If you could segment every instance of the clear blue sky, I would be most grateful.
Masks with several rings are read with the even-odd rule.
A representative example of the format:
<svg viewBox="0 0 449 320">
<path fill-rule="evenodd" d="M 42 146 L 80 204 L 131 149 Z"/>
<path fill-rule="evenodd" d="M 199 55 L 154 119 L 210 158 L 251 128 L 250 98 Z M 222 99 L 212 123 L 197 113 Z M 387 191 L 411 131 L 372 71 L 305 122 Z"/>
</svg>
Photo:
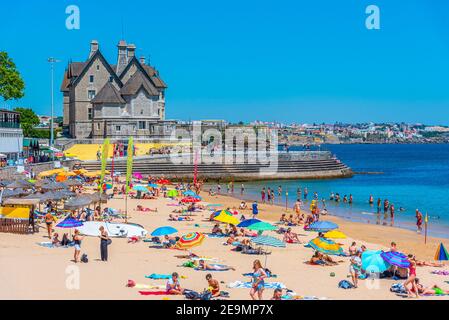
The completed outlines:
<svg viewBox="0 0 449 320">
<path fill-rule="evenodd" d="M 192 0 L 134 1 L 80 0 L 9 1 L 2 4 L 2 24 L 4 28 L 0 40 L 0 50 L 6 50 L 15 61 L 26 82 L 26 98 L 10 104 L 34 108 L 39 114 L 50 113 L 50 73 L 46 60 L 50 55 L 61 59 L 56 72 L 58 90 L 64 70 L 69 60 L 80 61 L 87 59 L 90 40 L 97 39 L 106 58 L 115 63 L 116 57 L 116 45 L 122 37 L 122 18 L 124 22 L 124 38 L 138 47 L 137 55 L 151 55 L 151 63 L 155 65 L 169 86 L 167 93 L 167 119 L 226 119 L 230 121 L 273 120 L 288 122 L 319 122 L 398 121 L 449 124 L 449 2 L 445 0 L 347 0 L 343 1 L 327 0 L 304 1 L 298 0 L 257 0 Z M 371 3 L 381 8 L 381 31 L 367 30 L 365 26 L 365 8 Z M 65 27 L 65 7 L 71 4 L 77 4 L 81 11 L 81 29 L 69 31 Z M 57 90 L 56 102 L 58 114 L 62 114 L 62 96 Z"/>
</svg>

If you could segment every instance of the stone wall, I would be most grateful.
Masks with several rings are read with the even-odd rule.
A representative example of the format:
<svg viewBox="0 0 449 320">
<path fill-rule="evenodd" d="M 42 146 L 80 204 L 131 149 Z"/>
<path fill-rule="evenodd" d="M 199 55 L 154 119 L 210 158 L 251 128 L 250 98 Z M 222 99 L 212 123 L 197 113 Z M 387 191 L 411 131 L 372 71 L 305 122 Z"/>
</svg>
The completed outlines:
<svg viewBox="0 0 449 320">
<path fill-rule="evenodd" d="M 38 174 L 41 172 L 55 169 L 55 166 L 53 162 L 50 162 L 46 163 L 42 163 L 27 165 L 25 166 L 25 170 L 30 171 L 28 170 L 32 169 L 34 173 Z M 3 179 L 8 180 L 17 175 L 17 167 L 6 167 L 4 168 L 0 168 L 0 179 Z M 70 160 L 66 161 L 62 161 L 61 164 L 62 167 L 67 167 L 71 169 L 77 161 L 73 160 Z"/>
</svg>

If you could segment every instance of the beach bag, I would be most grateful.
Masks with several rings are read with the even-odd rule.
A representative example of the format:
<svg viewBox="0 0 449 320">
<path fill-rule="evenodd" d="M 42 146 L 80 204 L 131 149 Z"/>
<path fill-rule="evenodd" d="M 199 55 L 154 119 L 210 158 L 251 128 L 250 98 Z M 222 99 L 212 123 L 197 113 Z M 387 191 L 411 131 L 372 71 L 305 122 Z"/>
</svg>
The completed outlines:
<svg viewBox="0 0 449 320">
<path fill-rule="evenodd" d="M 405 294 L 407 293 L 407 291 L 401 283 L 395 283 L 391 285 L 390 291 L 394 293 Z"/>
<path fill-rule="evenodd" d="M 209 291 L 207 290 L 205 291 L 201 294 L 199 295 L 199 299 L 204 301 L 211 300 L 212 298 L 212 293 Z"/>
<path fill-rule="evenodd" d="M 347 280 L 343 280 L 339 282 L 338 287 L 344 289 L 349 289 L 354 288 L 354 285 L 347 281 Z"/>
<path fill-rule="evenodd" d="M 87 263 L 88 263 L 88 258 L 87 254 L 84 254 L 82 255 L 80 260 L 82 261 L 80 262 Z"/>
<path fill-rule="evenodd" d="M 110 239 L 107 240 L 107 245 L 111 245 L 112 244 L 112 240 Z"/>
<path fill-rule="evenodd" d="M 200 295 L 200 294 L 194 291 L 190 290 L 185 290 L 184 293 L 185 298 L 191 300 L 195 300 L 199 299 Z"/>
</svg>

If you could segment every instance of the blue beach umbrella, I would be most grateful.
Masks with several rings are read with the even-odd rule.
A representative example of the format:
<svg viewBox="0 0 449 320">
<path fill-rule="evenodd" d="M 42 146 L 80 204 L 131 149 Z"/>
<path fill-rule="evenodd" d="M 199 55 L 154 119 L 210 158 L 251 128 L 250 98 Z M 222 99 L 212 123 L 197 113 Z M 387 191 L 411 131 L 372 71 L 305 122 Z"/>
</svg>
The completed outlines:
<svg viewBox="0 0 449 320">
<path fill-rule="evenodd" d="M 261 220 L 255 219 L 248 219 L 241 222 L 241 223 L 237 225 L 237 227 L 242 228 L 246 228 L 256 223 L 262 222 Z"/>
<path fill-rule="evenodd" d="M 410 262 L 408 260 L 407 256 L 402 253 L 389 251 L 390 252 L 383 252 L 381 253 L 381 257 L 387 262 L 392 265 L 394 265 L 401 268 L 407 268 L 410 266 Z"/>
<path fill-rule="evenodd" d="M 197 195 L 194 191 L 188 190 L 184 192 L 183 191 L 183 195 L 188 196 L 197 196 Z"/>
<path fill-rule="evenodd" d="M 148 187 L 153 188 L 158 188 L 158 185 L 154 184 L 148 184 Z"/>
<path fill-rule="evenodd" d="M 326 221 L 318 221 L 309 225 L 309 227 L 305 230 L 310 231 L 322 232 L 326 232 L 337 229 L 340 227 L 338 225 L 332 222 Z"/>
<path fill-rule="evenodd" d="M 151 236 L 163 236 L 173 234 L 178 232 L 179 231 L 174 228 L 169 226 L 164 226 L 166 227 L 161 227 L 154 230 L 151 234 Z"/>
<path fill-rule="evenodd" d="M 370 251 L 366 251 L 362 253 L 362 269 L 370 273 L 378 273 L 383 272 L 388 269 L 389 269 L 391 265 L 382 258 L 381 255 L 382 251 L 376 251 L 372 250 Z"/>
<path fill-rule="evenodd" d="M 434 260 L 439 261 L 448 261 L 449 259 L 449 255 L 443 244 L 444 243 L 440 243 L 440 244 L 437 249 Z"/>
<path fill-rule="evenodd" d="M 76 220 L 72 218 L 67 218 L 61 222 L 60 223 L 56 225 L 56 227 L 61 228 L 67 228 L 67 229 L 71 228 L 75 228 L 83 226 L 83 223 L 80 221 Z"/>
<path fill-rule="evenodd" d="M 147 187 L 139 185 L 136 186 L 135 187 L 134 185 L 133 190 L 143 192 L 148 192 L 148 191 Z"/>
</svg>

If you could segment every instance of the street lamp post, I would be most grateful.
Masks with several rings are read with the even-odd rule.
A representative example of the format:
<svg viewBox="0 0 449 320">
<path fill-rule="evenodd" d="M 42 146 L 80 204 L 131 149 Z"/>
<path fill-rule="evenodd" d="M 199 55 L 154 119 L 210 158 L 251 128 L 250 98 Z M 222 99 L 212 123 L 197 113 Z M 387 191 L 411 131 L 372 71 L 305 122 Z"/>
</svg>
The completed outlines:
<svg viewBox="0 0 449 320">
<path fill-rule="evenodd" d="M 60 62 L 60 60 L 58 60 L 52 57 L 48 58 L 48 60 L 51 66 L 51 110 L 50 129 L 50 147 L 53 147 L 54 143 L 54 64 Z"/>
</svg>

